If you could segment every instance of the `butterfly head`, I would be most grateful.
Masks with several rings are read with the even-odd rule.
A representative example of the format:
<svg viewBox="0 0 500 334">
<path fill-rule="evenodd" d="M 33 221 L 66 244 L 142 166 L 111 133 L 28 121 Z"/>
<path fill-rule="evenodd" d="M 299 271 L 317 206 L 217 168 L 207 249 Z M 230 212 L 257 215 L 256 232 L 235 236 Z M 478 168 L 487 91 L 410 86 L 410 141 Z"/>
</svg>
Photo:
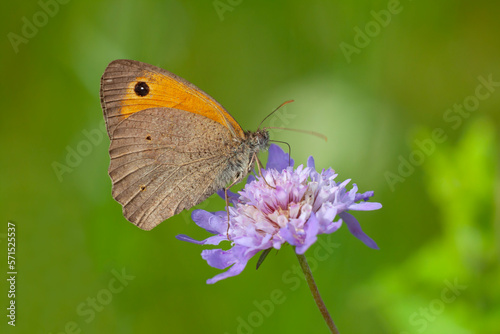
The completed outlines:
<svg viewBox="0 0 500 334">
<path fill-rule="evenodd" d="M 261 129 L 254 132 L 247 132 L 246 135 L 246 141 L 250 149 L 254 151 L 254 152 L 258 152 L 264 150 L 266 150 L 269 146 L 269 133 L 267 129 Z"/>
</svg>

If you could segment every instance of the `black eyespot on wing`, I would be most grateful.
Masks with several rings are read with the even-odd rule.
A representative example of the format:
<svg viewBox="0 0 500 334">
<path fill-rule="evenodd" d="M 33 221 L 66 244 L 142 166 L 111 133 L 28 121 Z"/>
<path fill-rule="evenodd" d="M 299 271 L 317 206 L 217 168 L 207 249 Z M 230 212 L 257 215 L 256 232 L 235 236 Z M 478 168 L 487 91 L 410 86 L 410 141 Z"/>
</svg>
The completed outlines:
<svg viewBox="0 0 500 334">
<path fill-rule="evenodd" d="M 146 140 L 151 141 L 152 139 L 152 138 L 149 134 L 146 138 Z"/>
<path fill-rule="evenodd" d="M 146 82 L 138 82 L 137 83 L 135 86 L 134 90 L 136 94 L 137 95 L 143 97 L 149 94 L 150 89 Z"/>
</svg>

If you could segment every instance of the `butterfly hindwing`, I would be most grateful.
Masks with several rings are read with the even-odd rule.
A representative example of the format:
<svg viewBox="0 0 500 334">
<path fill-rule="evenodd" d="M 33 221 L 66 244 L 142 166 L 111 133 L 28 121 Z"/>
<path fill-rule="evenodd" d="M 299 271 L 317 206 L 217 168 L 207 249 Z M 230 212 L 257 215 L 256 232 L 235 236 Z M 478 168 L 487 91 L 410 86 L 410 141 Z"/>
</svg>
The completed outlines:
<svg viewBox="0 0 500 334">
<path fill-rule="evenodd" d="M 200 120 L 203 116 L 185 111 L 169 108 L 152 108 L 133 113 L 114 127 L 110 150 L 111 161 L 109 173 L 113 183 L 113 196 L 123 207 L 124 217 L 142 229 L 149 230 L 168 218 L 203 201 L 217 190 L 225 186 L 234 176 L 223 174 L 232 142 L 232 134 L 219 123 L 207 119 Z"/>
</svg>

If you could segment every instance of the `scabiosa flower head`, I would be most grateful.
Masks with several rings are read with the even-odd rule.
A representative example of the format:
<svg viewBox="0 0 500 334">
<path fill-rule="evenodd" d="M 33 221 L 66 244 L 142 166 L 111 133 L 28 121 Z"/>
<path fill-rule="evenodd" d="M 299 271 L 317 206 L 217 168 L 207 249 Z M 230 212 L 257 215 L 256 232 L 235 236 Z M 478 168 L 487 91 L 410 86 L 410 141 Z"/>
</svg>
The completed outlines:
<svg viewBox="0 0 500 334">
<path fill-rule="evenodd" d="M 233 193 L 228 194 L 233 205 L 229 207 L 229 228 L 226 211 L 212 212 L 201 210 L 193 210 L 192 217 L 196 224 L 214 235 L 202 241 L 198 241 L 184 235 L 178 235 L 177 239 L 199 244 L 216 245 L 228 239 L 232 246 L 229 250 L 216 249 L 202 250 L 202 256 L 210 266 L 220 269 L 230 269 L 206 281 L 210 284 L 232 276 L 238 275 L 245 267 L 250 258 L 260 251 L 272 248 L 280 249 L 283 244 L 288 243 L 294 246 L 297 253 L 302 254 L 316 241 L 319 234 L 333 233 L 345 222 L 350 232 L 368 246 L 377 249 L 376 243 L 363 232 L 358 222 L 348 211 L 362 210 L 367 211 L 382 208 L 381 203 L 365 202 L 374 195 L 372 190 L 358 195 L 356 184 L 347 192 L 346 187 L 350 180 L 335 182 L 336 175 L 333 169 L 324 170 L 319 174 L 315 169 L 313 157 L 308 158 L 307 167 L 300 166 L 293 170 L 293 159 L 289 167 L 289 157 L 276 145 L 271 145 L 266 170 L 262 170 L 262 177 L 249 176 L 245 188 L 237 195 Z M 220 190 L 219 195 L 224 198 L 224 192 Z"/>
</svg>

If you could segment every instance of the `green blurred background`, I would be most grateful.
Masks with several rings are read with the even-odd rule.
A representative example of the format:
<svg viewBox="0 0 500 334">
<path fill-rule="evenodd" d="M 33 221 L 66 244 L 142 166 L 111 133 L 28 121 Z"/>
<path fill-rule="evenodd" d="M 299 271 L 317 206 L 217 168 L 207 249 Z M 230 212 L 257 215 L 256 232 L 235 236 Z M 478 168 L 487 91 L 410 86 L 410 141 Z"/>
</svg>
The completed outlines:
<svg viewBox="0 0 500 334">
<path fill-rule="evenodd" d="M 2 333 L 324 333 L 328 332 L 305 284 L 292 272 L 298 264 L 289 246 L 267 260 L 257 272 L 254 258 L 241 275 L 207 286 L 205 280 L 219 273 L 200 258 L 201 246 L 180 242 L 174 236 L 181 233 L 201 239 L 208 236 L 183 213 L 147 233 L 124 220 L 120 205 L 111 198 L 111 183 L 107 173 L 109 140 L 103 133 L 99 93 L 100 77 L 109 61 L 126 57 L 160 66 L 191 81 L 223 104 L 245 129 L 254 130 L 268 113 L 287 99 L 296 99 L 267 124 L 312 130 L 328 135 L 328 143 L 311 136 L 273 129 L 272 138 L 289 142 L 296 162 L 303 163 L 313 154 L 318 168 L 334 167 L 341 179 L 352 178 L 362 191 L 375 190 L 375 200 L 383 204 L 381 211 L 355 213 L 365 231 L 380 245 L 380 251 L 369 250 L 344 228 L 319 240 L 333 245 L 329 256 L 316 258 L 319 242 L 306 253 L 317 265 L 312 268 L 321 293 L 341 333 L 500 333 L 499 199 L 500 41 L 500 3 L 493 1 L 307 1 L 71 1 L 26 1 L 3 2 L 2 17 L 1 147 L 0 238 L 2 252 L 6 252 L 7 221 L 17 223 L 17 327 L 7 326 L 7 280 L 1 279 Z M 197 207 L 220 211 L 223 201 L 214 196 Z M 282 292 L 281 303 L 262 309 L 273 293 Z M 128 277 L 122 285 L 113 278 L 123 271 Z M 6 255 L 2 255 L 2 277 L 6 277 Z M 467 104 L 461 115 L 453 105 Z M 53 166 L 67 166 L 59 175 Z M 71 150 L 83 153 L 68 159 Z M 435 131 L 441 131 L 438 141 L 432 139 Z"/>
</svg>

